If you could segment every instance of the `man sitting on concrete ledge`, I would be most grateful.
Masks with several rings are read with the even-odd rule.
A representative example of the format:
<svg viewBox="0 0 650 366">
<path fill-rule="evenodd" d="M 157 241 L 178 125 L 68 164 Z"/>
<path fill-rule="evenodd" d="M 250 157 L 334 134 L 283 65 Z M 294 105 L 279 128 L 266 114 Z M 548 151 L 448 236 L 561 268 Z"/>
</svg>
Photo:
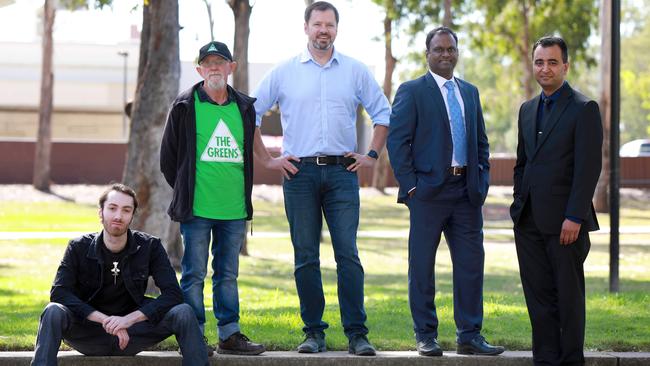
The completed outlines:
<svg viewBox="0 0 650 366">
<path fill-rule="evenodd" d="M 129 227 L 138 206 L 136 195 L 132 189 L 122 184 L 114 184 L 101 195 L 99 201 L 99 214 L 103 227 L 102 232 L 88 234 L 70 241 L 57 272 L 51 291 L 51 299 L 41 316 L 32 365 L 57 365 L 57 354 L 62 340 L 80 353 L 90 356 L 132 356 L 174 334 L 183 354 L 183 366 L 208 365 L 207 350 L 195 316 L 189 305 L 185 304 L 175 274 L 160 240 L 145 233 L 130 230 Z M 162 295 L 154 299 L 145 296 L 149 275 L 153 278 Z"/>
</svg>

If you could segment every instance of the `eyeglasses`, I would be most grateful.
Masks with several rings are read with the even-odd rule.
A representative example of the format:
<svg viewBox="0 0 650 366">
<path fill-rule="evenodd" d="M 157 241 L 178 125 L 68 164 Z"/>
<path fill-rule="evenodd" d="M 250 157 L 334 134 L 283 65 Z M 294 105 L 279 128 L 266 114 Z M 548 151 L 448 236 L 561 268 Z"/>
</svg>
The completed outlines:
<svg viewBox="0 0 650 366">
<path fill-rule="evenodd" d="M 223 59 L 217 59 L 219 60 L 204 61 L 200 63 L 200 65 L 207 68 L 218 67 L 226 65 L 228 63 L 230 63 L 227 60 Z"/>
<path fill-rule="evenodd" d="M 436 54 L 442 54 L 446 51 L 448 54 L 453 55 L 457 54 L 458 50 L 457 48 L 453 47 L 446 48 L 440 47 L 436 47 L 432 49 L 431 48 L 430 52 Z"/>
</svg>

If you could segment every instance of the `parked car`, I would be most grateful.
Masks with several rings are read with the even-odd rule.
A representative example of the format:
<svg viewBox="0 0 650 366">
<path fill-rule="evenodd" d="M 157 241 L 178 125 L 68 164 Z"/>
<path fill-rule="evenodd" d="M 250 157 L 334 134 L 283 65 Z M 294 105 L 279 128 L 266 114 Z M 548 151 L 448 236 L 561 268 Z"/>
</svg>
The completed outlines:
<svg viewBox="0 0 650 366">
<path fill-rule="evenodd" d="M 622 157 L 633 157 L 650 156 L 650 139 L 639 139 L 628 142 L 622 145 L 619 151 L 619 155 Z"/>
</svg>

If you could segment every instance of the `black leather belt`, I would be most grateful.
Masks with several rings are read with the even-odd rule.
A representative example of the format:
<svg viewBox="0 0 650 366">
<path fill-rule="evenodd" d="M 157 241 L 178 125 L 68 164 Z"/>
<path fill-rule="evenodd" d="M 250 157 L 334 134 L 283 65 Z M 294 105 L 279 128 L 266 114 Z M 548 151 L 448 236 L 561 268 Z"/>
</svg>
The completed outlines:
<svg viewBox="0 0 650 366">
<path fill-rule="evenodd" d="M 448 170 L 451 176 L 460 176 L 466 173 L 466 168 L 465 166 L 461 167 L 455 166 L 454 167 L 450 167 Z"/>
<path fill-rule="evenodd" d="M 343 156 L 331 156 L 322 156 L 304 157 L 300 158 L 301 162 L 311 163 L 322 166 L 327 165 L 342 165 L 346 167 L 354 163 L 355 159 Z"/>
</svg>

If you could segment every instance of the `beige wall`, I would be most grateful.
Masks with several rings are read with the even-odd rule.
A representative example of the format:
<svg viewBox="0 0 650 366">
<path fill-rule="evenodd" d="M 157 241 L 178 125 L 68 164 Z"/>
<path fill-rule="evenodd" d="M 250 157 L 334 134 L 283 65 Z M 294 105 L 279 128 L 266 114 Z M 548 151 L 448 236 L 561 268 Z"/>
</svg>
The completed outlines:
<svg viewBox="0 0 650 366">
<path fill-rule="evenodd" d="M 56 140 L 81 140 L 104 141 L 126 141 L 123 132 L 123 123 L 121 111 L 106 111 L 96 110 L 92 111 L 72 110 L 54 110 L 52 124 L 52 138 Z M 38 125 L 38 110 L 30 108 L 14 109 L 0 108 L 0 138 L 36 139 Z"/>
<path fill-rule="evenodd" d="M 127 50 L 127 100 L 133 100 L 135 92 L 139 51 L 139 42 L 135 40 L 111 45 L 68 43 L 56 43 L 54 47 L 54 77 L 52 134 L 54 139 L 65 140 L 124 141 L 122 113 L 124 107 L 123 96 L 124 58 L 117 53 Z M 0 42 L 0 88 L 3 92 L 0 101 L 0 139 L 28 139 L 36 137 L 40 96 L 41 46 L 40 42 Z M 192 62 L 182 62 L 179 91 L 184 90 L 200 80 Z M 249 64 L 249 93 L 253 90 L 264 75 L 274 65 L 270 64 Z"/>
</svg>

